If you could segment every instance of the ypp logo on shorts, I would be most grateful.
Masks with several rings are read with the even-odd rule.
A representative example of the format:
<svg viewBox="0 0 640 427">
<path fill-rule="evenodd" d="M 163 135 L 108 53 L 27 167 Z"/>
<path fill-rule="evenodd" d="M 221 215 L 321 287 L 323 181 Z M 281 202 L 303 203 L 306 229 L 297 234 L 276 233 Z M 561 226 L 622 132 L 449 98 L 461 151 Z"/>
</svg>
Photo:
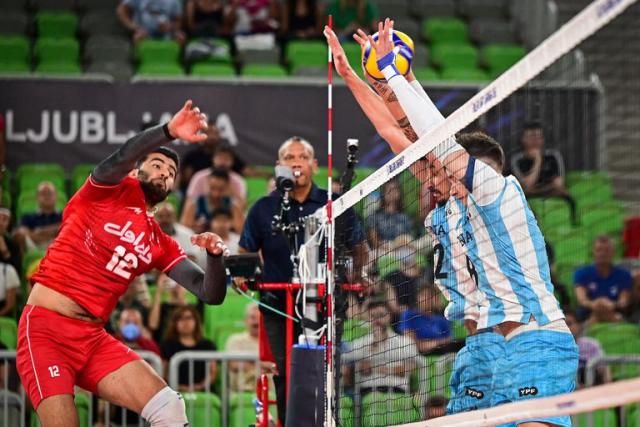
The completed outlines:
<svg viewBox="0 0 640 427">
<path fill-rule="evenodd" d="M 479 400 L 483 398 L 484 397 L 484 393 L 481 391 L 473 389 L 469 387 L 465 387 L 465 394 L 468 396 L 475 398 Z"/>
<path fill-rule="evenodd" d="M 519 391 L 519 396 L 521 397 L 530 395 L 533 396 L 537 395 L 538 391 L 539 390 L 535 387 L 526 387 L 524 388 L 520 388 Z"/>
</svg>

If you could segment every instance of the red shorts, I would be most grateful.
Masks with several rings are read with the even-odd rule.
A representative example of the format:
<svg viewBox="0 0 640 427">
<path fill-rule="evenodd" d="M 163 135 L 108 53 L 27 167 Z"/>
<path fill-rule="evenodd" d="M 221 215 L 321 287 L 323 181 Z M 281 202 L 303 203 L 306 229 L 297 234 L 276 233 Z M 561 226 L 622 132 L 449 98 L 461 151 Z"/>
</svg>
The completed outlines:
<svg viewBox="0 0 640 427">
<path fill-rule="evenodd" d="M 141 359 L 136 353 L 106 332 L 103 325 L 70 318 L 38 306 L 26 305 L 18 326 L 17 368 L 22 383 L 36 410 L 42 400 L 50 396 L 64 394 L 74 394 L 74 384 L 95 394 L 98 382 L 108 374 L 116 370 L 127 363 Z"/>
</svg>

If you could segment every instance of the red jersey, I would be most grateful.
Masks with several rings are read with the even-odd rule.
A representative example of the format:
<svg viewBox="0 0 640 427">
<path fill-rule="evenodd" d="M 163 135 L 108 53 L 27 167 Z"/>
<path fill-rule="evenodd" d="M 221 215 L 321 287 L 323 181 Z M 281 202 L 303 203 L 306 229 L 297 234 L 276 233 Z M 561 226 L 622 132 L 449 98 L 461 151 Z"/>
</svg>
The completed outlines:
<svg viewBox="0 0 640 427">
<path fill-rule="evenodd" d="M 50 246 L 37 271 L 31 278 L 32 283 L 38 282 L 69 297 L 93 315 L 107 321 L 118 300 L 135 277 L 155 268 L 167 272 L 187 256 L 182 248 L 169 236 L 163 232 L 152 215 L 147 213 L 144 194 L 137 178 L 127 177 L 117 185 L 99 185 L 90 176 L 85 183 L 71 199 L 65 208 L 59 234 Z"/>
</svg>

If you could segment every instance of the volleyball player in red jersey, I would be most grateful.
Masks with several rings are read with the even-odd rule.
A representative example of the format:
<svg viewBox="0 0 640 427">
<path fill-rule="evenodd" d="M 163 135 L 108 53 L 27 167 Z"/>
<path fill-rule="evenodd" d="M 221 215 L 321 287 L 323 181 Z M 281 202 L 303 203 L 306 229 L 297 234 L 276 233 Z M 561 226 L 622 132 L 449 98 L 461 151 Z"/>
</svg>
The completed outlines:
<svg viewBox="0 0 640 427">
<path fill-rule="evenodd" d="M 192 236 L 191 243 L 208 250 L 207 263 L 205 271 L 189 260 L 180 246 L 160 229 L 153 216 L 154 206 L 165 199 L 174 186 L 179 167 L 178 154 L 164 146 L 175 138 L 197 143 L 205 138 L 206 117 L 188 100 L 166 125 L 151 128 L 133 137 L 95 168 L 91 175 L 66 206 L 59 234 L 48 250 L 32 280 L 33 288 L 19 323 L 17 362 L 20 377 L 44 427 L 67 427 L 79 425 L 73 397 L 75 384 L 115 404 L 137 412 L 154 427 L 182 427 L 188 425 L 183 401 L 148 364 L 123 344 L 106 333 L 104 326 L 118 300 L 135 277 L 152 269 L 161 270 L 209 304 L 222 304 L 226 293 L 226 283 L 222 257 L 226 250 L 222 239 L 210 232 Z"/>
</svg>

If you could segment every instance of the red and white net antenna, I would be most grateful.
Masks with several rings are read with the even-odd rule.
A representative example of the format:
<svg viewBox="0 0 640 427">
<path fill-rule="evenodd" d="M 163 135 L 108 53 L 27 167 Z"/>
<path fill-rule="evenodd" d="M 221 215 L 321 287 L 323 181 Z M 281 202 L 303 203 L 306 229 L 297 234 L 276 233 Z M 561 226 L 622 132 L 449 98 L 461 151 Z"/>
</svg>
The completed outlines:
<svg viewBox="0 0 640 427">
<path fill-rule="evenodd" d="M 333 413 L 333 402 L 334 398 L 333 381 L 334 376 L 333 355 L 334 327 L 334 303 L 333 296 L 334 290 L 333 261 L 334 235 L 332 219 L 332 178 L 333 170 L 332 148 L 333 126 L 332 91 L 333 87 L 333 62 L 331 49 L 327 46 L 328 54 L 327 82 L 328 98 L 327 112 L 328 126 L 327 140 L 328 146 L 327 221 L 325 237 L 327 272 L 327 324 L 326 357 L 327 368 L 326 375 L 326 397 L 325 426 L 331 427 L 335 425 Z M 328 15 L 328 27 L 332 29 L 332 15 Z"/>
</svg>

